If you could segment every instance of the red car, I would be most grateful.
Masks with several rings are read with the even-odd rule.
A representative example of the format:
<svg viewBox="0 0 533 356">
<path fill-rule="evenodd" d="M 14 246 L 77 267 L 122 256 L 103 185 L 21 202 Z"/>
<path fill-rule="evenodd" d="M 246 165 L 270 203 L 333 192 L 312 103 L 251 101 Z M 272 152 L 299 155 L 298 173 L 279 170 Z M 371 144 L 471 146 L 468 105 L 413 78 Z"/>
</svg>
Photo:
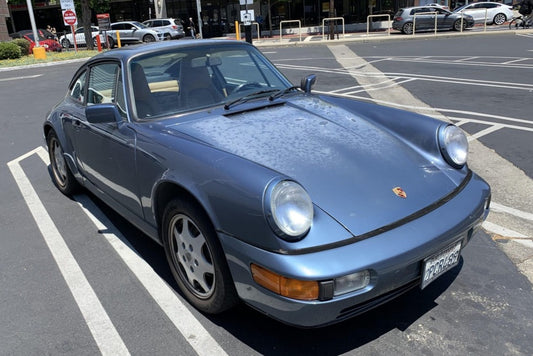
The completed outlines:
<svg viewBox="0 0 533 356">
<path fill-rule="evenodd" d="M 60 52 L 62 49 L 61 45 L 55 40 L 51 39 L 46 39 L 46 38 L 39 35 L 39 42 L 41 46 L 45 48 L 46 51 L 49 51 Z M 34 48 L 36 44 L 34 39 L 34 35 L 32 33 L 28 33 L 23 35 L 23 38 L 29 41 L 30 43 L 30 53 L 32 53 Z"/>
</svg>

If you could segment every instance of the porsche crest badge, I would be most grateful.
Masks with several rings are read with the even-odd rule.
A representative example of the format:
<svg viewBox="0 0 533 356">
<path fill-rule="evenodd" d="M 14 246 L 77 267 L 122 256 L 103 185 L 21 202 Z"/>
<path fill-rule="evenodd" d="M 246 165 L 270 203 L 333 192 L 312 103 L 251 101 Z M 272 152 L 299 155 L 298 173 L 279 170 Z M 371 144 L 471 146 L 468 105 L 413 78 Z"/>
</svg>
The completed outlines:
<svg viewBox="0 0 533 356">
<path fill-rule="evenodd" d="M 392 189 L 392 190 L 397 196 L 405 199 L 407 196 L 406 192 L 400 187 L 396 187 Z"/>
</svg>

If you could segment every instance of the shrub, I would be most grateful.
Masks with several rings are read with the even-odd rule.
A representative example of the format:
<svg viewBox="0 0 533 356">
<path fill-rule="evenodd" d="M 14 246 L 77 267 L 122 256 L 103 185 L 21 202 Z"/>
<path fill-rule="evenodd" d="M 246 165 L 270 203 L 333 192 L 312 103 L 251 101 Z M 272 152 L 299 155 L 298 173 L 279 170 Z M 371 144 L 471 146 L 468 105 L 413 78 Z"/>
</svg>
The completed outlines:
<svg viewBox="0 0 533 356">
<path fill-rule="evenodd" d="M 21 57 L 21 49 L 17 44 L 10 42 L 0 42 L 0 60 L 5 59 L 16 59 Z"/>
<path fill-rule="evenodd" d="M 20 47 L 22 56 L 26 56 L 29 55 L 30 51 L 30 42 L 25 39 L 21 38 L 20 38 L 10 41 L 13 43 L 14 43 Z"/>
</svg>

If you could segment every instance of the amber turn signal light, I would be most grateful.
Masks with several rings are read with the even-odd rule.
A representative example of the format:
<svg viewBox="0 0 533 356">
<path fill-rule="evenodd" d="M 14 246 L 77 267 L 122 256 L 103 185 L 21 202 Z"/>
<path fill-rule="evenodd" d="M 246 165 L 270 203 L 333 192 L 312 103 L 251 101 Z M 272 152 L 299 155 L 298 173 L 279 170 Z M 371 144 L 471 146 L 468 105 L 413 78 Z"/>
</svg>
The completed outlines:
<svg viewBox="0 0 533 356">
<path fill-rule="evenodd" d="M 251 270 L 254 281 L 265 288 L 275 293 L 289 298 L 301 300 L 317 300 L 319 296 L 319 285 L 317 281 L 305 281 L 284 277 L 264 268 L 254 264 L 251 265 Z"/>
</svg>

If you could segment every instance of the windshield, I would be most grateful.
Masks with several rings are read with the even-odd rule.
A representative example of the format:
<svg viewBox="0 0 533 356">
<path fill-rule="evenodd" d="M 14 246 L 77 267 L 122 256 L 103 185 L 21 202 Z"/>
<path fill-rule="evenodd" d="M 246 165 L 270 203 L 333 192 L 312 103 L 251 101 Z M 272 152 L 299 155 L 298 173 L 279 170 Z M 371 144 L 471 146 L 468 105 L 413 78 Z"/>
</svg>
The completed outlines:
<svg viewBox="0 0 533 356">
<path fill-rule="evenodd" d="M 455 9 L 454 8 L 454 12 L 457 12 L 462 10 L 469 6 L 469 4 L 465 4 L 467 5 L 464 5 Z"/>
<path fill-rule="evenodd" d="M 291 83 L 254 47 L 231 44 L 225 45 L 208 45 L 174 49 L 173 51 L 165 50 L 134 58 L 130 63 L 131 85 L 133 89 L 133 101 L 137 118 L 143 119 L 186 112 L 226 104 L 252 94 L 256 97 L 269 97 L 273 92 L 291 87 Z"/>
<path fill-rule="evenodd" d="M 148 27 L 143 24 L 139 22 L 132 22 L 132 26 L 133 25 L 142 29 L 146 28 Z"/>
</svg>

